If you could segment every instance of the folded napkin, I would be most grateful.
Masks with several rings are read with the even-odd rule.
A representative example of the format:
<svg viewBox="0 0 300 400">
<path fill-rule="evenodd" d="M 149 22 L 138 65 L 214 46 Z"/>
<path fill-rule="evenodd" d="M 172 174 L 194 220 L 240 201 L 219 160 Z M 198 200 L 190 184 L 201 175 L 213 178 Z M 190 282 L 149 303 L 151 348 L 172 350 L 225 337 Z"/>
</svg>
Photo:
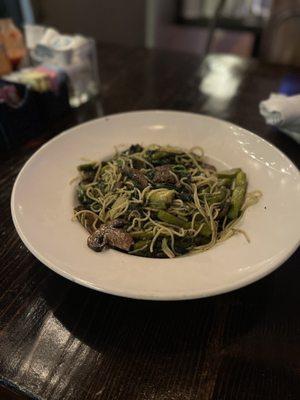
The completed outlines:
<svg viewBox="0 0 300 400">
<path fill-rule="evenodd" d="M 259 105 L 259 109 L 261 114 L 265 119 L 267 124 L 275 126 L 279 129 L 284 132 L 291 137 L 298 143 L 300 144 L 300 95 L 288 96 L 280 94 L 271 94 L 268 100 L 262 101 Z"/>
</svg>

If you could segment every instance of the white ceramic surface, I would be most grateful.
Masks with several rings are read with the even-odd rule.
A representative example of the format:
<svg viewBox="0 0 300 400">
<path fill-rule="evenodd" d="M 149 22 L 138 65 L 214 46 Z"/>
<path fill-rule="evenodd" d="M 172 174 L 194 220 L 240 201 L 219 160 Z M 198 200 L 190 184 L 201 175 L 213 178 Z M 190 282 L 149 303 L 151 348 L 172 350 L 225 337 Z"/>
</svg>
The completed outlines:
<svg viewBox="0 0 300 400">
<path fill-rule="evenodd" d="M 114 115 L 89 122 L 71 129 L 49 141 L 32 156 L 22 169 L 14 185 L 11 202 L 13 220 L 18 233 L 29 250 L 42 262 L 50 268 L 68 279 L 97 290 L 126 297 L 145 299 L 168 300 L 198 298 L 226 292 L 246 285 L 268 274 L 285 261 L 296 249 L 299 243 L 300 212 L 300 183 L 299 172 L 289 159 L 275 147 L 248 131 L 226 122 L 200 115 L 167 111 L 147 111 Z M 82 158 L 101 159 L 113 154 L 115 145 L 129 145 L 134 143 L 147 144 L 151 143 L 176 145 L 188 148 L 199 145 L 203 147 L 210 160 L 220 167 L 242 167 L 249 177 L 249 190 L 260 189 L 264 194 L 260 202 L 248 210 L 240 225 L 252 239 L 250 245 L 242 235 L 235 236 L 206 252 L 172 259 L 151 259 L 132 256 L 112 250 L 96 253 L 90 250 L 86 244 L 87 234 L 79 224 L 71 221 L 74 198 L 75 184 L 69 182 L 76 174 L 76 166 L 82 162 Z"/>
</svg>

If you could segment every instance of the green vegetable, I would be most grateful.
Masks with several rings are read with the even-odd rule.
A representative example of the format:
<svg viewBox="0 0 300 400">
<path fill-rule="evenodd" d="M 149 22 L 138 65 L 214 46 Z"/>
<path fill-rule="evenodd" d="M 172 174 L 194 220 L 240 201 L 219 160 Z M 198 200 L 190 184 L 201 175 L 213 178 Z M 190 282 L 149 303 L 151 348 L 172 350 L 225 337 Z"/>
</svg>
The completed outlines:
<svg viewBox="0 0 300 400">
<path fill-rule="evenodd" d="M 112 158 L 99 162 L 90 162 L 79 166 L 80 184 L 76 187 L 79 206 L 74 209 L 76 217 L 89 233 L 88 244 L 100 250 L 106 246 L 114 247 L 118 241 L 118 248 L 136 256 L 156 258 L 170 258 L 194 251 L 201 251 L 214 246 L 219 239 L 225 239 L 230 228 L 235 234 L 234 225 L 244 213 L 247 188 L 247 177 L 241 168 L 228 169 L 218 172 L 214 166 L 207 163 L 200 153 L 170 146 L 151 145 L 144 148 L 137 143 L 122 151 L 118 151 Z M 249 194 L 249 203 L 259 199 L 259 194 Z M 94 239 L 99 241 L 94 246 Z"/>
<path fill-rule="evenodd" d="M 128 149 L 123 153 L 127 154 L 126 153 L 130 155 L 135 153 L 139 153 L 143 151 L 143 147 L 138 144 L 134 145 L 131 145 L 129 149 Z"/>
<path fill-rule="evenodd" d="M 187 237 L 175 237 L 175 241 L 174 248 L 176 252 L 176 253 L 183 254 L 187 253 L 193 246 L 194 244 L 194 238 L 186 236 Z"/>
<path fill-rule="evenodd" d="M 210 205 L 214 203 L 218 203 L 224 200 L 227 194 L 227 190 L 225 187 L 221 187 L 218 192 L 211 194 L 206 194 L 205 197 L 207 201 L 208 204 Z"/>
<path fill-rule="evenodd" d="M 172 171 L 176 174 L 177 174 L 182 177 L 188 176 L 189 174 L 189 173 L 185 167 L 181 164 L 177 164 L 172 167 Z"/>
<path fill-rule="evenodd" d="M 240 168 L 235 168 L 233 169 L 221 171 L 218 172 L 217 175 L 220 178 L 229 178 L 234 179 L 236 176 L 241 170 Z"/>
<path fill-rule="evenodd" d="M 210 237 L 212 235 L 211 226 L 206 223 L 205 223 L 202 228 L 200 232 L 200 235 L 206 237 Z M 199 224 L 198 229 L 200 226 Z M 195 228 L 197 229 L 196 225 Z"/>
<path fill-rule="evenodd" d="M 201 235 L 197 235 L 199 236 L 195 237 L 194 241 L 194 245 L 197 246 L 204 245 L 209 243 L 211 239 L 211 234 L 210 236 L 206 236 L 206 237 Z"/>
<path fill-rule="evenodd" d="M 153 188 L 158 189 L 168 189 L 173 191 L 175 186 L 174 184 L 162 183 L 154 183 L 156 184 L 152 184 Z"/>
<path fill-rule="evenodd" d="M 228 178 L 224 178 L 220 180 L 218 185 L 221 186 L 229 187 L 230 188 L 232 184 L 232 180 L 233 182 L 232 178 L 226 177 Z"/>
<path fill-rule="evenodd" d="M 202 226 L 201 230 L 199 234 L 200 235 L 206 237 L 210 237 L 212 233 L 211 229 L 210 224 L 209 224 L 205 222 L 204 221 L 202 216 L 197 216 L 195 220 L 194 227 L 195 230 L 198 230 L 202 224 Z"/>
<path fill-rule="evenodd" d="M 135 232 L 130 232 L 130 235 L 135 239 L 148 239 L 153 238 L 153 232 L 151 231 L 146 232 L 144 231 L 139 231 Z"/>
<path fill-rule="evenodd" d="M 177 195 L 179 198 L 180 199 L 184 201 L 185 202 L 192 202 L 193 200 L 193 195 L 190 193 L 178 193 Z"/>
<path fill-rule="evenodd" d="M 209 189 L 210 191 L 209 187 L 205 186 L 207 187 L 203 187 L 199 189 L 200 191 L 199 195 L 208 194 L 209 194 Z"/>
<path fill-rule="evenodd" d="M 119 196 L 113 204 L 111 208 L 108 212 L 109 216 L 110 219 L 114 219 L 116 214 L 123 208 L 124 209 L 128 203 L 128 199 L 124 196 Z"/>
<path fill-rule="evenodd" d="M 84 180 L 86 182 L 91 182 L 94 178 L 97 168 L 97 163 L 93 162 L 94 163 L 90 163 L 79 165 L 77 168 L 80 173 L 82 180 Z"/>
<path fill-rule="evenodd" d="M 163 238 L 161 246 L 162 251 L 170 258 L 174 258 L 175 256 L 175 255 L 168 245 L 168 242 L 166 238 Z"/>
<path fill-rule="evenodd" d="M 236 175 L 235 184 L 237 186 L 243 186 L 247 185 L 247 179 L 246 174 L 242 171 L 241 171 Z"/>
<path fill-rule="evenodd" d="M 189 229 L 190 227 L 190 223 L 187 221 L 181 218 L 174 216 L 174 215 L 162 210 L 160 210 L 157 214 L 158 219 L 159 219 L 164 222 L 177 226 L 181 227 L 185 229 Z"/>
<path fill-rule="evenodd" d="M 181 254 L 185 254 L 191 250 L 194 246 L 198 246 L 203 245 L 209 243 L 211 234 L 210 236 L 205 237 L 201 234 L 196 237 L 188 237 L 190 236 L 182 237 L 176 237 L 175 240 L 174 248 L 176 253 Z"/>
<path fill-rule="evenodd" d="M 158 149 L 150 149 L 146 152 L 146 156 L 153 165 L 159 165 L 174 164 L 175 158 L 177 154 L 176 149 L 166 146 L 168 147 L 161 147 Z"/>
<path fill-rule="evenodd" d="M 151 242 L 151 240 L 139 240 L 141 241 L 137 241 L 134 245 L 134 249 L 132 250 L 140 250 L 144 248 L 146 246 L 150 246 Z"/>
<path fill-rule="evenodd" d="M 158 189 L 151 192 L 149 196 L 149 205 L 154 208 L 161 209 L 166 209 L 168 205 L 172 203 L 174 196 L 175 193 L 174 190 L 170 190 L 162 188 L 163 189 Z"/>
<path fill-rule="evenodd" d="M 77 197 L 80 203 L 88 208 L 93 202 L 93 200 L 87 197 L 83 188 L 81 184 L 79 184 L 77 188 Z"/>
<path fill-rule="evenodd" d="M 230 207 L 228 214 L 228 219 L 233 219 L 237 218 L 240 212 L 242 206 L 244 202 L 247 188 L 247 181 L 246 174 L 242 171 L 240 171 L 237 175 L 234 182 L 235 186 L 232 193 Z"/>
<path fill-rule="evenodd" d="M 160 210 L 157 214 L 157 218 L 162 221 L 170 224 L 173 225 L 181 227 L 185 229 L 191 229 L 191 223 L 179 217 L 174 216 L 174 215 L 163 210 Z M 206 223 L 205 222 L 201 230 L 200 235 L 207 237 L 211 236 L 211 230 L 210 226 Z M 193 225 L 196 230 L 199 229 L 202 222 L 197 222 Z"/>
<path fill-rule="evenodd" d="M 95 162 L 90 162 L 92 163 L 88 163 L 82 164 L 77 167 L 78 171 L 83 172 L 88 172 L 95 169 L 97 165 L 97 163 Z"/>
<path fill-rule="evenodd" d="M 93 225 L 95 222 L 95 217 L 92 215 L 88 213 L 83 213 L 76 216 L 77 219 L 82 225 L 90 234 L 93 233 L 95 229 Z M 74 212 L 76 213 L 85 209 L 85 207 L 81 205 L 74 208 Z"/>
<path fill-rule="evenodd" d="M 168 153 L 163 151 L 156 151 L 158 152 L 154 152 L 151 157 L 151 159 L 155 161 L 155 160 L 159 160 L 164 158 L 164 157 L 168 156 Z"/>
</svg>

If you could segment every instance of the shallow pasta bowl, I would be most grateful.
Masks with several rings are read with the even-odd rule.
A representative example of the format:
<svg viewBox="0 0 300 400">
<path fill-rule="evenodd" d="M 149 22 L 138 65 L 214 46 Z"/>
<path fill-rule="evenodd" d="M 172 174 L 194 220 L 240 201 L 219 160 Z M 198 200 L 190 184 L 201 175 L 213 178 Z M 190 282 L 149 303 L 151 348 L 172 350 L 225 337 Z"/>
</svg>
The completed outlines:
<svg viewBox="0 0 300 400">
<path fill-rule="evenodd" d="M 288 158 L 272 145 L 250 132 L 232 124 L 208 117 L 194 114 L 168 111 L 146 111 L 121 114 L 98 119 L 73 128 L 59 135 L 40 148 L 27 162 L 16 179 L 11 198 L 11 210 L 16 229 L 25 245 L 41 262 L 59 274 L 79 284 L 104 292 L 132 298 L 159 300 L 173 300 L 205 297 L 230 291 L 260 279 L 282 264 L 299 246 L 300 205 L 300 180 L 298 170 Z M 260 189 L 263 193 L 262 199 L 255 205 L 249 208 L 238 226 L 246 231 L 251 240 L 249 244 L 242 235 L 237 235 L 205 252 L 172 259 L 153 259 L 124 254 L 115 250 L 109 250 L 98 253 L 91 251 L 86 244 L 87 232 L 77 223 L 72 221 L 72 211 L 75 204 L 75 183 L 70 183 L 76 174 L 76 167 L 85 158 L 93 160 L 107 158 L 113 154 L 115 146 L 135 144 L 134 143 L 172 145 L 188 148 L 199 145 L 204 148 L 209 160 L 220 168 L 241 167 L 247 174 L 249 181 L 249 190 Z"/>
</svg>

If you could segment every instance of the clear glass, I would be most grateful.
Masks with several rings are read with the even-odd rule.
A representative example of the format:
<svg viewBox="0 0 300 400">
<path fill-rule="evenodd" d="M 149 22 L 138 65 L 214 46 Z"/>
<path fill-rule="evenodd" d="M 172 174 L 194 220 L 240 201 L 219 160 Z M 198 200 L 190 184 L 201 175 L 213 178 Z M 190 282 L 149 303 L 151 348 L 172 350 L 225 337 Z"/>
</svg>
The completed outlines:
<svg viewBox="0 0 300 400">
<path fill-rule="evenodd" d="M 35 65 L 52 65 L 60 68 L 69 76 L 69 99 L 71 107 L 77 107 L 86 102 L 91 98 L 98 94 L 100 90 L 100 82 L 98 72 L 97 58 L 95 42 L 92 38 L 84 38 L 86 39 L 82 45 L 77 48 L 66 50 L 58 50 L 39 44 L 31 51 L 31 58 Z"/>
</svg>

